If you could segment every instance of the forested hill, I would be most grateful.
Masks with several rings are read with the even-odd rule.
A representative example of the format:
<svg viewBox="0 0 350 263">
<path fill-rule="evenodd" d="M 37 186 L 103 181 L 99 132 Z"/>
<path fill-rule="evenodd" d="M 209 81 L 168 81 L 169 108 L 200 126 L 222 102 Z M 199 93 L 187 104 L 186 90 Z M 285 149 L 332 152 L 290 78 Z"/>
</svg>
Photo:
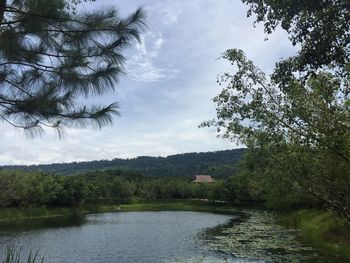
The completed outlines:
<svg viewBox="0 0 350 263">
<path fill-rule="evenodd" d="M 233 150 L 199 153 L 188 153 L 173 155 L 166 157 L 151 157 L 143 156 L 131 159 L 122 159 L 104 160 L 83 162 L 63 163 L 58 163 L 43 165 L 17 166 L 2 166 L 3 169 L 15 169 L 25 171 L 30 171 L 39 170 L 49 172 L 57 173 L 65 175 L 94 170 L 117 169 L 140 171 L 144 176 L 181 176 L 190 177 L 197 174 L 210 174 L 216 177 L 226 177 L 232 175 L 236 165 L 240 159 L 244 149 L 233 149 Z"/>
</svg>

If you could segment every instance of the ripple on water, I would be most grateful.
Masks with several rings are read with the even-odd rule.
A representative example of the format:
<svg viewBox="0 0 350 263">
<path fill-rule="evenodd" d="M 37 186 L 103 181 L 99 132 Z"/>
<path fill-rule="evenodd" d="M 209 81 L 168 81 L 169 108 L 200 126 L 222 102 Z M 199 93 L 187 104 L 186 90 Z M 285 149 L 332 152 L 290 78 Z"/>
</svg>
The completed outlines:
<svg viewBox="0 0 350 263">
<path fill-rule="evenodd" d="M 41 228 L 21 225 L 9 231 L 0 231 L 0 243 L 4 244 L 0 249 L 0 263 L 4 253 L 4 247 L 15 239 L 17 245 L 22 247 L 23 254 L 40 249 L 40 255 L 44 255 L 48 262 L 52 263 L 89 262 L 105 263 L 118 262 L 146 263 L 167 262 L 182 262 L 177 258 L 182 257 L 184 262 L 191 262 L 186 259 L 202 256 L 196 234 L 206 228 L 210 228 L 228 221 L 233 216 L 193 212 L 119 212 L 115 213 L 94 214 L 88 215 L 82 221 L 63 224 L 59 221 L 55 227 L 54 223 Z"/>
</svg>

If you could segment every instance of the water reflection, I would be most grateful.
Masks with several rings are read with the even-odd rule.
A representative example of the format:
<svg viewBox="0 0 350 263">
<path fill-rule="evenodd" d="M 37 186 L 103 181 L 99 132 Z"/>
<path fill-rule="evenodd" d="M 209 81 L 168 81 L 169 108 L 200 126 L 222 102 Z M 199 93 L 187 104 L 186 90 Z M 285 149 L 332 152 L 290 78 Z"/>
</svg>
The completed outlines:
<svg viewBox="0 0 350 263">
<path fill-rule="evenodd" d="M 64 216 L 52 217 L 32 219 L 18 220 L 14 220 L 6 222 L 5 221 L 0 223 L 0 235 L 6 232 L 12 232 L 31 231 L 40 229 L 57 228 L 62 228 L 83 225 L 86 221 L 86 217 L 83 215 L 73 215 L 69 216 Z"/>
</svg>

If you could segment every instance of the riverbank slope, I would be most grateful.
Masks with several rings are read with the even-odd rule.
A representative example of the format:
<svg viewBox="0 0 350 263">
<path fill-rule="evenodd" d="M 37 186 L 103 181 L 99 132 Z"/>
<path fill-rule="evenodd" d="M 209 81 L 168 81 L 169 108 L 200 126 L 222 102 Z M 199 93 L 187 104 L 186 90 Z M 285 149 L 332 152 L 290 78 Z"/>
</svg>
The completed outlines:
<svg viewBox="0 0 350 263">
<path fill-rule="evenodd" d="M 279 222 L 289 228 L 295 228 L 301 231 L 302 237 L 304 240 L 312 246 L 317 248 L 326 255 L 334 255 L 343 261 L 340 262 L 350 262 L 350 225 L 333 213 L 329 211 L 324 211 L 313 209 L 303 209 L 301 210 L 297 210 L 292 212 L 282 213 L 277 216 Z"/>
</svg>

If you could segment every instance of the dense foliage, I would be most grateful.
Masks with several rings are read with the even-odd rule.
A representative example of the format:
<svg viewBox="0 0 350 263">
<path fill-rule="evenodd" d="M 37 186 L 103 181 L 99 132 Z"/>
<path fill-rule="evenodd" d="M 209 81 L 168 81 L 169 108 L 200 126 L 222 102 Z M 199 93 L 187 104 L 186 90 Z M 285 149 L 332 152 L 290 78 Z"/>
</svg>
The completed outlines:
<svg viewBox="0 0 350 263">
<path fill-rule="evenodd" d="M 99 127 L 111 123 L 113 114 L 117 114 L 117 103 L 102 106 L 90 105 L 82 100 L 82 95 L 86 98 L 102 94 L 115 89 L 119 78 L 122 72 L 125 59 L 122 52 L 136 40 L 139 40 L 139 36 L 144 27 L 144 13 L 140 8 L 125 18 L 121 18 L 115 8 L 108 8 L 100 11 L 84 12 L 68 12 L 80 1 L 50 0 L 0 0 L 0 119 L 6 123 L 34 134 L 43 131 L 43 127 L 53 127 L 61 134 L 62 128 L 73 125 L 83 127 L 90 124 Z"/>
<path fill-rule="evenodd" d="M 38 170 L 61 174 L 70 174 L 80 172 L 102 169 L 113 169 L 134 170 L 139 171 L 146 176 L 174 176 L 191 177 L 197 174 L 209 174 L 216 178 L 221 178 L 231 176 L 235 171 L 236 165 L 241 158 L 244 149 L 234 149 L 234 150 L 200 153 L 189 153 L 167 156 L 169 157 L 150 157 L 144 156 L 131 159 L 119 159 L 96 161 L 68 163 L 61 163 L 45 165 L 17 166 L 2 166 L 6 169 L 16 169 L 24 171 L 33 171 Z"/>
<path fill-rule="evenodd" d="M 229 196 L 225 190 L 223 182 L 219 181 L 207 184 L 200 184 L 192 183 L 192 178 L 174 177 L 146 177 L 137 172 L 117 170 L 100 171 L 90 172 L 78 175 L 66 176 L 55 175 L 41 172 L 33 172 L 27 173 L 16 171 L 0 171 L 0 208 L 11 207 L 64 206 L 77 208 L 84 203 L 109 204 L 118 204 L 128 202 L 134 198 L 140 198 L 149 200 L 164 199 L 189 199 L 194 198 L 214 200 L 228 200 Z"/>
<path fill-rule="evenodd" d="M 350 46 L 350 2 L 347 0 L 284 0 L 241 0 L 249 6 L 248 16 L 252 16 L 256 18 L 256 23 L 263 23 L 265 32 L 269 34 L 280 26 L 288 32 L 291 41 L 293 45 L 300 45 L 300 50 L 297 55 L 279 63 L 277 71 L 282 70 L 282 73 L 289 74 L 293 71 L 303 72 L 305 71 L 314 72 L 324 66 L 331 65 L 341 71 L 345 65 L 349 64 Z"/>
<path fill-rule="evenodd" d="M 218 81 L 223 88 L 219 95 L 213 99 L 217 108 L 217 119 L 204 123 L 203 126 L 216 126 L 223 137 L 235 139 L 249 147 L 238 173 L 229 180 L 234 189 L 239 190 L 238 198 L 260 200 L 273 208 L 283 208 L 299 205 L 321 206 L 332 210 L 350 222 L 350 132 L 349 61 L 350 47 L 349 36 L 350 22 L 348 1 L 297 1 L 285 0 L 281 1 L 267 0 L 260 1 L 250 0 L 242 0 L 251 6 L 248 15 L 257 14 L 256 22 L 264 22 L 266 32 L 270 33 L 280 24 L 289 34 L 294 45 L 299 44 L 301 49 L 297 55 L 279 62 L 272 75 L 268 76 L 247 59 L 243 51 L 235 49 L 227 50 L 222 57 L 235 66 L 235 73 L 226 73 L 219 77 Z"/>
</svg>

